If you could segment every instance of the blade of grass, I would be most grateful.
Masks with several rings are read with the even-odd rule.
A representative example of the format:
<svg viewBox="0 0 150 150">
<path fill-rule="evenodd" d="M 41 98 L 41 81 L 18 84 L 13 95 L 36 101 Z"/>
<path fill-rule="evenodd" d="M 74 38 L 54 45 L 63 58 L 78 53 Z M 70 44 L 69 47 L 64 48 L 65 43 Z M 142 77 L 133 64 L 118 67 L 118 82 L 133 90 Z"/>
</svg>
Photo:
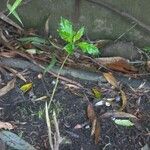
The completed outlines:
<svg viewBox="0 0 150 150">
<path fill-rule="evenodd" d="M 14 10 L 12 13 L 15 17 L 21 24 L 23 27 L 23 24 L 17 12 Z M 7 7 L 10 12 L 12 8 L 13 7 L 9 4 L 7 4 Z"/>
<path fill-rule="evenodd" d="M 10 15 L 13 11 L 14 13 L 14 9 L 15 11 L 17 7 L 21 4 L 22 0 L 16 0 L 13 4 L 8 15 Z"/>
</svg>

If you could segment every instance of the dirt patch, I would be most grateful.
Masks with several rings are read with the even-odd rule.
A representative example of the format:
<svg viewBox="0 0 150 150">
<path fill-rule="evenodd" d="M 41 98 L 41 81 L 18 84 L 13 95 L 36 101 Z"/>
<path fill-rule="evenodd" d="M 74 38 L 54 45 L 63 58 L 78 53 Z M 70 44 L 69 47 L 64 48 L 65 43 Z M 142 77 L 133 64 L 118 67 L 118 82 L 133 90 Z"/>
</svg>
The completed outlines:
<svg viewBox="0 0 150 150">
<path fill-rule="evenodd" d="M 143 80 L 133 80 L 126 80 L 131 76 L 123 77 L 126 79 L 119 78 L 124 74 L 114 73 L 118 76 L 117 81 L 119 81 L 121 89 L 126 93 L 127 103 L 123 111 L 138 117 L 138 122 L 136 119 L 135 125 L 131 127 L 125 127 L 115 124 L 111 117 L 104 118 L 100 117 L 107 112 L 113 112 L 121 107 L 122 103 L 119 89 L 115 89 L 106 81 L 99 82 L 95 80 L 91 81 L 89 80 L 83 80 L 69 76 L 65 77 L 82 84 L 83 88 L 78 89 L 73 89 L 67 85 L 68 83 L 61 80 L 58 86 L 49 114 L 52 121 L 52 110 L 55 108 L 59 122 L 60 134 L 66 140 L 60 146 L 60 150 L 77 150 L 81 149 L 86 150 L 100 150 L 98 149 L 107 150 L 141 150 L 142 147 L 150 142 L 149 136 L 150 126 L 150 103 L 149 74 L 140 78 Z M 24 82 L 18 78 L 17 79 L 14 89 L 10 91 L 5 95 L 0 98 L 0 120 L 10 122 L 17 127 L 11 131 L 15 133 L 35 147 L 38 150 L 46 150 L 50 149 L 49 146 L 47 127 L 45 119 L 45 100 L 49 100 L 49 96 L 51 95 L 54 85 L 56 79 L 51 74 L 47 74 L 41 79 L 38 78 L 39 72 L 34 72 L 32 68 L 35 64 L 32 67 L 30 62 L 27 69 L 28 72 L 27 81 L 33 83 L 33 88 L 28 92 L 24 93 L 19 89 Z M 15 29 L 6 24 L 0 22 L 3 31 L 9 31 L 9 35 L 4 32 L 9 42 L 2 40 L 0 42 L 1 53 L 10 57 L 16 57 L 12 52 L 14 47 L 18 46 L 16 40 L 20 35 Z M 86 112 L 89 102 L 94 106 L 94 110 L 100 124 L 100 130 L 99 143 L 95 145 L 94 139 L 91 135 L 91 125 L 88 120 Z M 6 63 L 1 66 L 0 75 L 0 89 L 9 81 L 15 77 L 8 70 L 3 68 Z M 95 106 L 95 103 L 103 99 L 107 100 L 111 98 L 115 98 L 109 107 L 108 105 Z M 91 93 L 93 87 L 97 87 L 101 90 L 102 97 L 97 100 Z M 37 55 L 38 58 L 46 58 L 44 62 L 49 62 L 47 55 Z M 38 98 L 43 96 L 48 96 L 47 99 L 39 101 L 33 101 Z M 82 128 L 74 129 L 78 125 L 83 125 Z M 147 86 L 139 86 L 145 81 Z M 22 68 L 17 66 L 16 71 L 23 71 L 17 68 Z M 89 99 L 88 103 L 85 99 L 85 95 Z M 127 48 L 130 46 L 134 49 L 132 45 L 128 43 Z M 79 71 L 79 75 L 86 76 Z M 25 61 L 30 61 L 25 57 Z M 96 74 L 93 78 L 97 79 Z M 136 59 L 140 57 L 131 57 Z M 139 52 L 135 54 L 139 56 Z M 133 83 L 134 87 L 129 83 Z M 25 46 L 31 46 L 30 44 Z M 125 44 L 123 44 L 124 48 Z"/>
<path fill-rule="evenodd" d="M 69 142 L 68 144 L 62 144 L 59 149 L 66 150 L 76 150 L 82 148 L 86 150 L 97 149 L 112 149 L 117 150 L 124 149 L 138 150 L 142 148 L 145 144 L 149 142 L 149 138 L 147 134 L 149 128 L 150 122 L 149 118 L 150 114 L 149 110 L 150 106 L 150 102 L 149 100 L 150 96 L 149 92 L 145 93 L 144 94 L 142 90 L 134 93 L 129 90 L 126 91 L 128 99 L 128 106 L 126 111 L 133 114 L 138 113 L 140 120 L 140 128 L 138 129 L 135 127 L 123 127 L 115 125 L 111 119 L 112 118 L 99 120 L 101 125 L 100 141 L 98 145 L 95 145 L 93 140 L 90 135 L 91 130 L 88 123 L 84 128 L 78 129 L 73 128 L 78 124 L 82 124 L 87 121 L 86 112 L 87 104 L 82 97 L 76 95 L 69 90 L 65 88 L 63 84 L 59 84 L 55 97 L 55 104 L 57 104 L 57 109 L 59 113 L 58 118 L 59 118 L 61 135 L 62 137 L 66 137 Z M 44 101 L 33 102 L 31 96 L 30 98 L 29 93 L 23 94 L 19 88 L 22 83 L 22 81 L 18 79 L 15 89 L 11 91 L 6 95 L 0 98 L 0 106 L 4 109 L 1 113 L 1 119 L 4 121 L 14 122 L 18 127 L 13 131 L 19 135 L 31 144 L 37 149 L 41 150 L 41 149 L 45 150 L 49 148 L 48 140 L 47 129 L 44 115 L 40 114 L 44 111 Z M 40 97 L 47 94 L 44 86 L 42 81 L 37 77 L 38 73 L 34 72 L 30 72 L 28 80 L 32 81 L 34 86 L 32 91 L 36 97 Z M 55 79 L 51 76 L 47 75 L 44 79 L 44 83 L 50 94 L 54 85 L 52 84 Z M 97 108 L 96 109 L 97 113 L 99 116 L 104 113 L 113 108 L 111 107 L 102 106 Z M 95 82 L 85 82 L 78 80 L 84 87 L 91 88 L 98 84 Z M 103 95 L 109 97 L 107 90 Z M 91 102 L 95 102 L 91 97 Z M 106 89 L 106 88 L 104 83 L 103 88 Z M 139 98 L 141 99 L 139 103 Z"/>
</svg>

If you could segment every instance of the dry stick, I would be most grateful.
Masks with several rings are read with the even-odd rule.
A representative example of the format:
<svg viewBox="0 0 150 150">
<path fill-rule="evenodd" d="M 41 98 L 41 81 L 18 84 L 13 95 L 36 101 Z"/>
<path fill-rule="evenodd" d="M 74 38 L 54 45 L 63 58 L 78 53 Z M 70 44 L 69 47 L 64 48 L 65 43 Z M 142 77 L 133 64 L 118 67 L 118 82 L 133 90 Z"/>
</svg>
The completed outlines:
<svg viewBox="0 0 150 150">
<path fill-rule="evenodd" d="M 56 113 L 57 112 L 53 111 L 53 119 L 55 128 L 55 132 L 56 132 L 54 136 L 54 142 L 55 140 L 54 144 L 54 148 L 55 150 L 59 150 L 59 145 L 62 141 L 63 140 L 60 135 L 59 126 L 56 115 Z"/>
<path fill-rule="evenodd" d="M 119 10 L 108 4 L 101 1 L 95 2 L 97 1 L 91 0 L 85 0 L 94 4 L 96 4 L 102 6 L 120 15 L 121 16 L 131 20 L 131 21 L 135 21 L 134 22 L 138 24 L 136 25 L 138 25 L 149 32 L 150 32 L 150 26 L 147 25 L 140 21 L 136 18 L 126 12 L 123 12 Z"/>
<path fill-rule="evenodd" d="M 45 103 L 45 109 L 46 121 L 48 129 L 49 142 L 51 149 L 52 150 L 54 150 L 54 147 L 52 138 L 52 134 L 51 125 L 48 112 L 48 108 L 47 101 Z"/>
</svg>

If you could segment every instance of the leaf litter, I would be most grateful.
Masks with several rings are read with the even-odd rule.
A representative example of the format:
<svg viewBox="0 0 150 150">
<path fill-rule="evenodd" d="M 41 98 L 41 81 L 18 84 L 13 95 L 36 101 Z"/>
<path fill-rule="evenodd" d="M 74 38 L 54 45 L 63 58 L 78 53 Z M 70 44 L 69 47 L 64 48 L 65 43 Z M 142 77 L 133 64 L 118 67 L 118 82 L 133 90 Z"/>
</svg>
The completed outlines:
<svg viewBox="0 0 150 150">
<path fill-rule="evenodd" d="M 130 91 L 121 87 L 118 82 L 120 80 L 116 80 L 112 70 L 125 73 L 126 74 L 130 74 L 137 73 L 137 69 L 133 66 L 131 62 L 123 58 L 114 58 L 116 57 L 108 58 L 102 58 L 94 59 L 83 56 L 84 60 L 83 59 L 83 63 L 87 64 L 90 63 L 91 62 L 99 65 L 98 67 L 104 66 L 104 67 L 108 68 L 109 72 L 103 74 L 105 78 L 108 82 L 110 85 L 102 84 L 102 87 L 100 87 L 100 91 L 96 89 L 92 94 L 92 92 L 87 92 L 89 89 L 92 91 L 92 87 L 93 83 L 90 83 L 90 87 L 83 88 L 83 86 L 78 89 L 76 85 L 68 83 L 65 83 L 66 87 L 68 87 L 69 91 L 71 88 L 80 90 L 77 92 L 81 92 L 77 96 L 82 97 L 85 93 L 89 98 L 89 102 L 87 106 L 87 113 L 88 119 L 91 125 L 90 132 L 90 133 L 94 138 L 94 143 L 101 147 L 100 148 L 104 147 L 104 144 L 102 147 L 103 140 L 105 134 L 109 135 L 110 139 L 112 135 L 107 133 L 111 133 L 111 128 L 115 133 L 115 129 L 112 125 L 103 120 L 110 118 L 109 121 L 111 121 L 111 117 L 118 119 L 116 123 L 130 125 L 128 124 L 132 124 L 126 120 L 135 119 L 135 120 L 139 120 L 138 116 L 133 115 L 136 108 L 132 100 L 135 98 L 131 96 L 129 100 L 129 93 Z M 61 84 L 62 91 L 61 89 L 58 94 L 60 96 L 56 97 L 59 99 L 61 98 L 60 102 L 64 101 L 60 104 L 64 107 L 65 112 L 66 110 L 66 106 L 71 112 L 75 112 L 79 115 L 77 116 L 81 116 L 83 115 L 82 110 L 84 108 L 79 106 L 82 104 L 81 99 L 71 96 L 70 99 L 64 100 L 62 94 L 64 90 L 66 90 Z M 97 100 L 106 97 L 106 102 L 110 99 L 112 100 L 109 107 L 104 108 L 106 107 L 104 105 L 100 105 L 99 108 L 95 108 L 93 101 L 93 94 Z M 73 115 L 70 118 L 73 122 L 79 123 L 79 119 L 74 118 L 75 114 L 71 114 L 68 110 L 64 117 L 66 123 L 67 121 L 67 117 L 69 118 L 69 115 Z M 41 97 L 46 94 L 42 94 L 43 89 L 39 83 L 34 86 L 38 89 L 39 86 L 40 90 L 36 93 L 41 94 L 39 97 Z M 14 86 L 11 86 L 6 88 L 2 95 L 3 96 L 7 95 L 8 92 L 14 88 Z M 28 55 L 29 54 L 21 54 L 22 58 L 27 58 L 29 61 L 33 58 Z M 76 130 L 85 130 L 81 123 L 77 125 Z M 116 96 L 119 95 L 121 100 L 119 103 L 115 101 L 115 96 Z M 28 106 L 32 103 L 30 103 L 26 108 L 28 110 L 35 107 L 36 104 L 31 104 L 34 106 Z M 47 138 L 45 138 L 41 140 L 40 136 L 38 137 L 44 144 L 46 139 Z M 14 113 L 14 120 L 18 115 L 15 111 Z M 133 110 L 134 111 L 128 111 L 130 106 L 132 106 Z M 8 135 L 12 135 L 12 134 L 6 131 L 2 133 L 7 133 Z M 32 124 L 32 120 L 29 124 L 29 126 L 33 127 Z M 120 137 L 120 135 L 124 137 L 124 135 L 119 134 L 121 133 L 116 132 Z M 12 59 L 13 58 L 17 56 L 11 54 Z M 60 60 L 56 55 L 56 59 L 61 62 Z M 115 108 L 116 102 L 119 107 Z M 111 84 L 115 88 L 111 88 L 110 86 Z M 84 65 L 86 66 L 91 67 L 91 63 L 90 65 Z M 143 118 L 147 117 L 144 113 Z M 141 136 L 142 140 L 146 137 Z M 135 130 L 139 135 L 139 132 L 134 129 L 131 130 Z M 78 139 L 80 140 L 80 135 L 79 133 Z M 25 115 L 20 116 L 24 118 L 25 118 Z M 32 81 L 36 83 L 38 79 L 37 78 L 36 81 Z M 136 96 L 133 92 L 132 93 L 133 96 Z M 15 135 L 11 136 L 15 139 Z M 119 143 L 118 143 L 117 147 L 120 147 Z M 84 120 L 85 116 L 81 118 Z M 62 127 L 63 126 L 63 122 L 61 122 Z M 126 131 L 127 134 L 131 134 L 130 133 Z M 37 149 L 41 149 L 38 146 L 37 147 Z M 71 104 L 69 105 L 68 106 L 70 100 Z M 99 112 L 97 112 L 97 109 L 99 109 Z M 19 142 L 22 139 L 18 139 Z M 47 148 L 47 146 L 45 143 L 45 147 Z M 32 117 L 27 115 L 29 118 Z M 39 130 L 36 134 L 38 135 Z M 82 92 L 86 92 L 82 94 L 81 95 Z M 47 133 L 44 129 L 45 133 L 43 134 Z M 17 55 L 20 53 L 19 51 Z M 81 62 L 79 62 L 80 64 L 81 66 Z M 32 107 L 30 108 L 28 109 L 28 107 Z M 74 133 L 72 132 L 70 131 L 70 133 Z M 89 133 L 88 135 L 85 135 L 88 137 Z M 117 137 L 113 137 L 114 139 Z M 8 50 L 7 53 L 9 54 Z M 7 55 L 6 52 L 5 55 Z M 113 138 L 112 141 L 114 141 Z M 74 59 L 73 62 L 74 64 Z M 44 102 L 39 102 L 42 103 Z M 107 127 L 109 126 L 110 128 Z M 70 127 L 68 128 L 71 129 Z"/>
</svg>

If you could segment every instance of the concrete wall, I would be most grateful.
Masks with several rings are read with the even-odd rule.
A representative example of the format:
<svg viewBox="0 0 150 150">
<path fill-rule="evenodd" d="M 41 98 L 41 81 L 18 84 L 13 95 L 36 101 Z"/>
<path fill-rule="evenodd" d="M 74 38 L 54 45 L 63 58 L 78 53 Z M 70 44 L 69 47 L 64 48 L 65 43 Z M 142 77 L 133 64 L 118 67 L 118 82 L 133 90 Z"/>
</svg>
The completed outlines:
<svg viewBox="0 0 150 150">
<path fill-rule="evenodd" d="M 83 25 L 86 27 L 88 36 L 92 39 L 115 39 L 119 37 L 123 33 L 133 26 L 134 22 L 133 22 L 126 18 L 121 16 L 118 14 L 100 5 L 95 3 L 91 3 L 85 0 L 79 0 L 79 6 L 78 4 L 78 0 L 25 0 L 29 2 L 19 7 L 18 12 L 23 21 L 26 28 L 31 28 L 29 27 L 37 28 L 42 33 L 46 21 L 49 15 L 50 17 L 50 34 L 57 36 L 56 30 L 61 16 L 65 17 L 73 21 L 77 27 Z M 150 10 L 149 8 L 150 4 L 150 0 L 117 0 L 110 0 L 102 1 L 114 7 L 118 10 L 126 12 L 130 15 L 135 17 L 135 18 L 150 27 Z M 123 36 L 122 40 L 133 41 L 139 45 L 144 46 L 150 46 L 150 33 L 137 25 L 131 30 Z M 5 9 L 7 0 L 0 0 L 0 9 L 1 11 Z M 96 2 L 100 2 L 102 0 L 92 0 Z"/>
</svg>

